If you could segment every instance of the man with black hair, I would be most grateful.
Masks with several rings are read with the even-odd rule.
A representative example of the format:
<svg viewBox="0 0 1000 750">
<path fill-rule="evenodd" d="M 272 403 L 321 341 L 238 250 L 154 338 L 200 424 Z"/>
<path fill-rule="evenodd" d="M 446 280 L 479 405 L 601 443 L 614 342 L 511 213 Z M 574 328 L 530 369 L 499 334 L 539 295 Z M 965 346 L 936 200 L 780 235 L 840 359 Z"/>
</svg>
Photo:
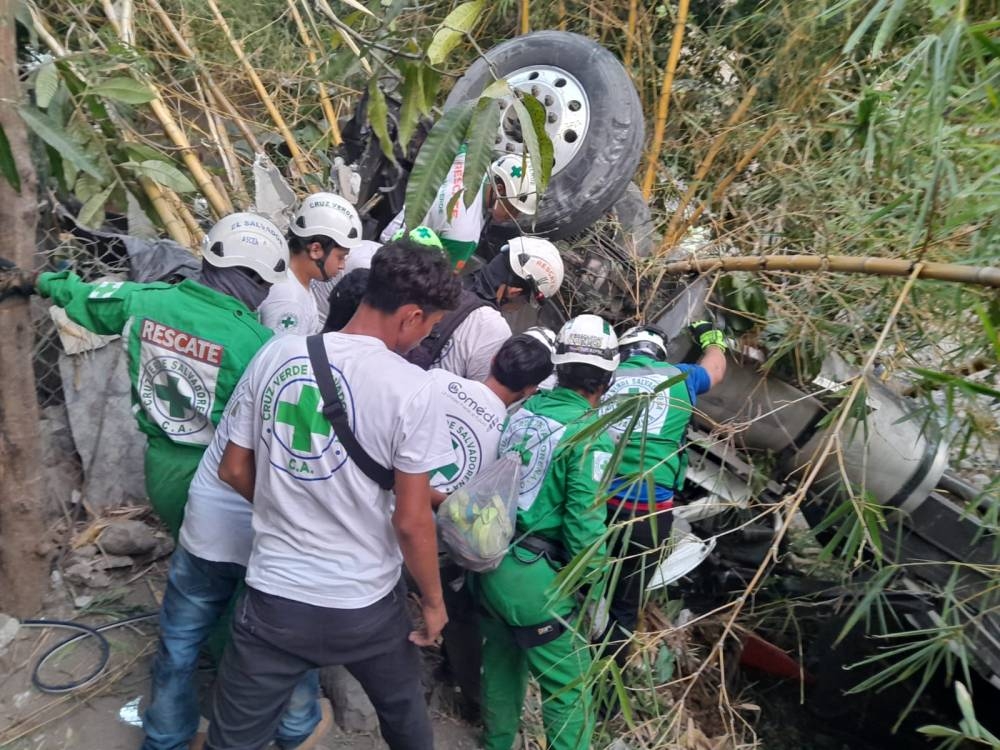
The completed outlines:
<svg viewBox="0 0 1000 750">
<path fill-rule="evenodd" d="M 453 454 L 446 423 L 431 378 L 402 358 L 458 300 L 459 284 L 441 250 L 405 240 L 384 245 L 374 256 L 366 291 L 359 309 L 341 332 L 323 334 L 320 342 L 354 442 L 345 443 L 322 412 L 324 386 L 313 371 L 306 337 L 279 337 L 250 364 L 228 421 L 230 432 L 218 476 L 254 504 L 253 542 L 247 569 L 247 591 L 235 610 L 231 643 L 222 660 L 215 692 L 207 746 L 213 750 L 263 748 L 271 738 L 294 686 L 308 669 L 342 663 L 364 687 L 378 712 L 382 734 L 391 748 L 432 748 L 433 739 L 421 685 L 418 647 L 435 643 L 447 619 L 441 592 L 428 472 L 450 461 Z M 400 574 L 403 561 L 421 592 L 423 628 L 411 631 Z M 359 449 L 374 463 L 392 469 L 394 495 L 361 467 Z"/>
<path fill-rule="evenodd" d="M 497 569 L 477 576 L 475 583 L 484 612 L 480 622 L 483 636 L 482 705 L 486 750 L 510 750 L 516 737 L 529 674 L 537 680 L 541 691 L 543 720 L 549 747 L 555 750 L 581 750 L 590 746 L 594 722 L 591 696 L 585 682 L 591 659 L 573 626 L 579 619 L 574 595 L 555 591 L 559 569 L 576 556 L 589 550 L 584 566 L 587 577 L 600 572 L 606 553 L 600 541 L 605 532 L 604 511 L 596 497 L 612 452 L 612 442 L 604 431 L 583 437 L 596 418 L 595 408 L 611 382 L 619 359 L 616 336 L 608 323 L 596 315 L 582 315 L 568 321 L 558 334 L 554 359 L 558 387 L 531 397 L 510 419 L 501 436 L 499 453 L 519 453 L 524 464 L 519 491 L 515 543 Z"/>
<path fill-rule="evenodd" d="M 357 310 L 366 291 L 370 272 L 368 268 L 356 268 L 345 275 L 330 291 L 327 304 L 327 314 L 323 329 L 323 333 L 338 331 L 348 323 Z"/>
<path fill-rule="evenodd" d="M 288 333 L 308 336 L 321 330 L 322 324 L 316 301 L 310 288 L 311 282 L 330 281 L 344 269 L 348 253 L 361 242 L 361 220 L 353 205 L 346 199 L 335 194 L 322 192 L 309 195 L 304 201 L 290 223 L 288 234 L 290 261 L 287 277 L 274 285 L 259 310 L 262 323 L 280 335 Z"/>
<path fill-rule="evenodd" d="M 488 264 L 463 278 L 465 287 L 458 305 L 407 358 L 423 368 L 440 368 L 469 379 L 483 381 L 489 374 L 491 361 L 502 344 L 511 336 L 511 329 L 501 312 L 516 309 L 526 303 L 540 304 L 557 293 L 563 280 L 564 268 L 558 249 L 549 241 L 535 237 L 520 237 L 510 240 Z"/>
</svg>

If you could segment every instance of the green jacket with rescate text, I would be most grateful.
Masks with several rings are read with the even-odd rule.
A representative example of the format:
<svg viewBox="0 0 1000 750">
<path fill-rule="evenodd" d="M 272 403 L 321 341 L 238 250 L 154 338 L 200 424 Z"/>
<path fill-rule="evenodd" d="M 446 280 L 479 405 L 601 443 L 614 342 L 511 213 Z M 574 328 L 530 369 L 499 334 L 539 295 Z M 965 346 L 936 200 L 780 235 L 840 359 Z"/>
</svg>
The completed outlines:
<svg viewBox="0 0 1000 750">
<path fill-rule="evenodd" d="M 36 285 L 40 293 L 64 309 L 70 319 L 93 332 L 105 335 L 121 334 L 126 340 L 134 413 L 141 431 L 152 438 L 165 437 L 175 444 L 204 448 L 211 440 L 222 412 L 247 364 L 272 334 L 244 304 L 234 298 L 187 279 L 178 284 L 120 282 L 86 283 L 73 272 L 42 273 Z"/>
</svg>

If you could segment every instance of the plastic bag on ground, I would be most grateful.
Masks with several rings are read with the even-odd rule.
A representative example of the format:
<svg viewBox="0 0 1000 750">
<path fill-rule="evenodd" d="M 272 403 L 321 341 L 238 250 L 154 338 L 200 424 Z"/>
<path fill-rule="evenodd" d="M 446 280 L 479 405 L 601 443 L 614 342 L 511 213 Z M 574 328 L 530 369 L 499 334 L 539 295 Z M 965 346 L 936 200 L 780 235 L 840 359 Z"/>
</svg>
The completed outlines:
<svg viewBox="0 0 1000 750">
<path fill-rule="evenodd" d="M 521 468 L 520 458 L 514 454 L 502 457 L 481 472 L 464 486 L 450 494 L 439 507 L 437 517 L 440 537 L 449 556 L 459 565 L 473 571 L 484 572 L 495 569 L 504 557 L 514 535 Z"/>
</svg>

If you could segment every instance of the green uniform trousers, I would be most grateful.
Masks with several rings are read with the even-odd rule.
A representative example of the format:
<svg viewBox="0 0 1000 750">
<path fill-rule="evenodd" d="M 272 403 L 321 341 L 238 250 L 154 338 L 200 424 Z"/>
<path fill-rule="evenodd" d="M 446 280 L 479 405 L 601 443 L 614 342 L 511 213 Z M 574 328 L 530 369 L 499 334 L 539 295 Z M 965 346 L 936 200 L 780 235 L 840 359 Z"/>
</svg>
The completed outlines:
<svg viewBox="0 0 1000 750">
<path fill-rule="evenodd" d="M 176 542 L 182 522 L 190 485 L 204 452 L 204 447 L 179 445 L 169 440 L 151 437 L 148 441 L 144 464 L 147 495 L 154 510 L 168 528 Z"/>
<path fill-rule="evenodd" d="M 576 602 L 570 597 L 551 599 L 556 572 L 546 560 L 515 546 L 496 570 L 479 576 L 475 584 L 485 608 L 492 616 L 481 616 L 483 673 L 482 678 L 482 714 L 485 726 L 485 750 L 511 750 L 517 734 L 529 676 L 534 676 L 541 690 L 543 718 L 549 748 L 553 750 L 584 750 L 590 747 L 594 726 L 593 704 L 586 678 L 591 665 L 589 642 L 570 629 L 551 642 L 528 649 L 519 647 L 507 625 L 524 626 L 540 625 L 558 615 L 565 619 L 572 618 Z"/>
</svg>

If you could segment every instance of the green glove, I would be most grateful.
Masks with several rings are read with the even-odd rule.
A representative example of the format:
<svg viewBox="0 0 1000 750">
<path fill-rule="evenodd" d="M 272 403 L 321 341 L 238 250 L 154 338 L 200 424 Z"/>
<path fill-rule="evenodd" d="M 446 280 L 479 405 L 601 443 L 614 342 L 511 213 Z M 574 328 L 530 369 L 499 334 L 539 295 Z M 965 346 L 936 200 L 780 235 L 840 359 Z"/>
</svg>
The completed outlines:
<svg viewBox="0 0 1000 750">
<path fill-rule="evenodd" d="M 727 349 L 723 332 L 715 327 L 710 321 L 702 320 L 691 323 L 689 328 L 693 337 L 697 342 L 703 351 L 710 346 L 715 346 L 725 352 Z"/>
</svg>

